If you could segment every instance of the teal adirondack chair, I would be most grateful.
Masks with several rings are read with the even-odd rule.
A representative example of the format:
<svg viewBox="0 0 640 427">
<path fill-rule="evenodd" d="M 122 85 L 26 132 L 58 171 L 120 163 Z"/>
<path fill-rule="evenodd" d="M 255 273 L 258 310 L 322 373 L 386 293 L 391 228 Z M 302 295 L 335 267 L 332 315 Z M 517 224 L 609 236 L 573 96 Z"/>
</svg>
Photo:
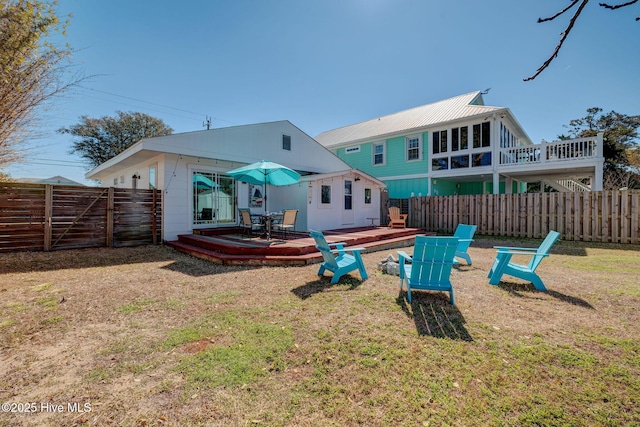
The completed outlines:
<svg viewBox="0 0 640 427">
<path fill-rule="evenodd" d="M 543 282 L 539 276 L 535 271 L 543 259 L 548 256 L 551 248 L 559 238 L 560 233 L 551 230 L 538 248 L 504 247 L 496 246 L 497 254 L 492 267 L 488 275 L 489 283 L 493 285 L 498 285 L 502 276 L 506 274 L 532 282 L 536 289 L 543 291 L 547 290 Z M 526 265 L 517 264 L 510 261 L 513 255 L 527 255 L 531 257 L 530 262 Z"/>
<path fill-rule="evenodd" d="M 465 259 L 468 265 L 472 265 L 472 261 L 470 256 L 467 251 L 472 241 L 474 241 L 473 238 L 478 225 L 458 224 L 453 236 L 458 238 L 458 246 L 455 253 L 455 257 Z M 455 263 L 458 263 L 456 259 Z"/>
<path fill-rule="evenodd" d="M 410 304 L 412 300 L 411 293 L 412 289 L 417 290 L 431 290 L 449 292 L 451 305 L 454 305 L 454 293 L 450 279 L 451 270 L 454 264 L 454 258 L 459 239 L 455 237 L 416 236 L 413 257 L 402 251 L 398 251 L 400 266 L 399 270 L 400 276 L 400 289 L 401 291 L 406 280 L 408 300 Z"/>
<path fill-rule="evenodd" d="M 325 270 L 333 271 L 333 277 L 330 283 L 334 284 L 338 282 L 340 277 L 354 270 L 358 269 L 360 273 L 362 280 L 366 280 L 368 276 L 362 260 L 360 252 L 365 250 L 365 248 L 345 248 L 345 243 L 335 243 L 329 244 L 322 233 L 318 231 L 310 230 L 310 234 L 314 239 L 316 243 L 316 247 L 322 254 L 324 261 L 321 265 L 318 272 L 318 276 L 322 276 Z M 332 249 L 333 246 L 337 249 Z"/>
</svg>

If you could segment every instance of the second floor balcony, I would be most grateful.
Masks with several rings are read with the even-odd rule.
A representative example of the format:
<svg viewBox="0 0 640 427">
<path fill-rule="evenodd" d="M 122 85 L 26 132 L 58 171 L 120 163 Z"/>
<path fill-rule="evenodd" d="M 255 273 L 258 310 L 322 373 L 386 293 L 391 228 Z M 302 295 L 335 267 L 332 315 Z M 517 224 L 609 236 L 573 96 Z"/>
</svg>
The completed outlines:
<svg viewBox="0 0 640 427">
<path fill-rule="evenodd" d="M 552 165 L 557 168 L 558 164 L 563 164 L 568 167 L 579 162 L 584 162 L 603 161 L 603 155 L 602 151 L 603 143 L 603 134 L 599 133 L 596 137 L 592 137 L 550 142 L 542 141 L 543 143 L 509 148 L 501 148 L 499 157 L 500 161 L 500 166 L 513 166 L 515 165 L 523 167 L 540 167 L 544 165 Z"/>
</svg>

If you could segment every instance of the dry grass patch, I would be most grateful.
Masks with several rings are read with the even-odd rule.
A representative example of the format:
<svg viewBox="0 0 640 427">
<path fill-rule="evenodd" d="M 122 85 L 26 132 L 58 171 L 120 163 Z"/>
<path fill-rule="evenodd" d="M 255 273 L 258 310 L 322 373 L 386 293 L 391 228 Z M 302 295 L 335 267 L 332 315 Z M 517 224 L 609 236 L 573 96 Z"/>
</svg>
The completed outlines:
<svg viewBox="0 0 640 427">
<path fill-rule="evenodd" d="M 398 279 L 376 271 L 377 262 L 393 251 L 364 254 L 369 280 L 361 282 L 356 272 L 343 278 L 336 286 L 316 276 L 317 266 L 244 268 L 214 265 L 159 246 L 32 253 L 2 254 L 0 258 L 0 401 L 90 405 L 91 412 L 0 413 L 0 426 L 143 425 L 267 425 L 271 426 L 364 425 L 640 425 L 637 403 L 640 399 L 640 305 L 638 247 L 559 242 L 538 269 L 550 292 L 538 292 L 530 284 L 508 277 L 497 287 L 488 285 L 486 276 L 495 255 L 492 245 L 537 246 L 538 242 L 478 238 L 470 250 L 474 265 L 457 267 L 452 274 L 457 306 L 450 306 L 447 295 L 416 291 L 411 305 L 398 291 Z"/>
</svg>

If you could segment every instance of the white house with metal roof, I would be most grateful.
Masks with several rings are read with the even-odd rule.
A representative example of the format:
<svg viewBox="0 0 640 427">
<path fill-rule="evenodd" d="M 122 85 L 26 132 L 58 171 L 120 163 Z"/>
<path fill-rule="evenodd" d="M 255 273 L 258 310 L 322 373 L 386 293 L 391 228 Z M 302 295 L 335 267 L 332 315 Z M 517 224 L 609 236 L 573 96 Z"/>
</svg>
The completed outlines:
<svg viewBox="0 0 640 427">
<path fill-rule="evenodd" d="M 602 155 L 602 137 L 534 144 L 508 107 L 485 106 L 482 92 L 476 91 L 396 113 L 324 132 L 314 138 L 351 166 L 367 173 L 386 183 L 391 198 L 405 198 L 416 195 L 492 194 L 525 192 L 527 182 L 542 182 L 561 191 L 602 190 L 602 173 L 604 159 Z"/>
<path fill-rule="evenodd" d="M 322 230 L 363 226 L 372 223 L 366 218 L 378 217 L 380 210 L 380 194 L 385 184 L 367 174 L 352 168 L 287 120 L 213 129 L 144 139 L 85 174 L 88 179 L 100 180 L 103 187 L 153 188 L 162 190 L 162 231 L 164 240 L 175 240 L 179 234 L 191 234 L 195 229 L 237 226 L 240 220 L 237 208 L 250 208 L 255 214 L 293 209 L 299 210 L 295 230 L 304 231 L 310 228 Z M 269 186 L 267 199 L 264 187 L 236 181 L 225 173 L 231 170 L 266 158 L 295 170 L 302 175 L 299 183 L 284 187 Z"/>
</svg>

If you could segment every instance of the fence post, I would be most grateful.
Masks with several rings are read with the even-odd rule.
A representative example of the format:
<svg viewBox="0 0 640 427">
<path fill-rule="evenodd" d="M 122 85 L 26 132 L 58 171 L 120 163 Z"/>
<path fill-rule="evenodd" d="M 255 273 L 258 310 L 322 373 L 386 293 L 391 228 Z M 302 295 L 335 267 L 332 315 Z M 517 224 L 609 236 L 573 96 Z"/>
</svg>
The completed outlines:
<svg viewBox="0 0 640 427">
<path fill-rule="evenodd" d="M 388 191 L 384 190 L 380 192 L 380 226 L 386 225 L 387 223 L 389 203 L 389 195 Z"/>
<path fill-rule="evenodd" d="M 106 219 L 106 246 L 110 248 L 113 247 L 114 235 L 114 187 L 109 187 L 108 192 L 107 212 Z"/>
<path fill-rule="evenodd" d="M 156 245 L 158 241 L 157 232 L 157 223 L 156 225 L 157 217 L 157 190 L 153 189 L 153 197 L 152 218 L 152 244 Z"/>
<path fill-rule="evenodd" d="M 45 200 L 44 223 L 44 244 L 43 251 L 51 251 L 52 247 L 52 227 L 53 205 L 53 186 L 48 183 L 45 187 Z"/>
</svg>

